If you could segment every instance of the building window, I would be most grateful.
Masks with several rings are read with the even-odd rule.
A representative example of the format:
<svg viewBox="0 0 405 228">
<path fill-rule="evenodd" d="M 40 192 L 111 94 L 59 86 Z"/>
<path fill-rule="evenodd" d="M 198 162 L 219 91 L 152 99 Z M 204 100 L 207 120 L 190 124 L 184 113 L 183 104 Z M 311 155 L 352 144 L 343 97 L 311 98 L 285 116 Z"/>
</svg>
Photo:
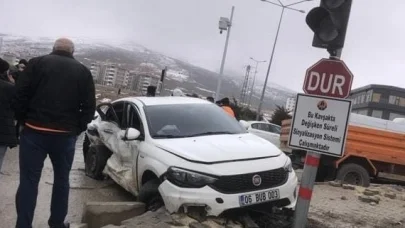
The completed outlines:
<svg viewBox="0 0 405 228">
<path fill-rule="evenodd" d="M 366 100 L 367 104 L 369 101 L 370 103 L 372 99 L 372 95 L 373 91 L 371 90 L 370 90 L 368 91 L 367 91 L 366 96 Z"/>
<path fill-rule="evenodd" d="M 373 93 L 372 98 L 372 102 L 374 102 L 379 103 L 381 98 L 381 94 L 379 93 Z"/>
<path fill-rule="evenodd" d="M 368 115 L 368 110 L 366 109 L 361 109 L 363 110 L 358 110 L 357 113 L 361 115 Z"/>
<path fill-rule="evenodd" d="M 378 110 L 373 110 L 372 113 L 372 117 L 378 118 L 382 118 L 383 112 L 384 111 Z"/>
<path fill-rule="evenodd" d="M 405 118 L 405 116 L 400 114 L 394 113 L 390 113 L 389 117 L 389 121 L 390 119 L 391 121 L 395 119 L 396 118 Z"/>
<path fill-rule="evenodd" d="M 360 101 L 361 105 L 363 103 L 365 103 L 365 94 L 362 94 L 360 97 Z"/>
<path fill-rule="evenodd" d="M 390 104 L 399 105 L 400 101 L 400 97 L 390 95 L 389 98 L 389 102 Z"/>
<path fill-rule="evenodd" d="M 402 96 L 399 100 L 399 106 L 405 107 L 405 98 L 402 98 Z"/>
<path fill-rule="evenodd" d="M 354 106 L 355 104 L 356 106 L 357 102 L 356 98 L 353 98 L 352 100 Z"/>
</svg>

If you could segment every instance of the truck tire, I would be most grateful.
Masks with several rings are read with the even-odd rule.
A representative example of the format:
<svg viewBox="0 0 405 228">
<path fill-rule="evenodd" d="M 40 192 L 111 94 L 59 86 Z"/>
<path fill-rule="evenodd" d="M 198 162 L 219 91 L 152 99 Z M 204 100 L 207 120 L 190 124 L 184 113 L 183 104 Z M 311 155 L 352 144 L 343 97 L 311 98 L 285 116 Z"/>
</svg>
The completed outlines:
<svg viewBox="0 0 405 228">
<path fill-rule="evenodd" d="M 160 184 L 160 180 L 158 179 L 154 179 L 147 181 L 140 189 L 138 196 L 138 200 L 141 202 L 145 203 L 147 211 L 148 210 L 154 211 L 156 210 L 163 206 L 163 202 L 160 195 L 158 188 Z"/>
<path fill-rule="evenodd" d="M 370 185 L 370 176 L 368 172 L 363 166 L 353 163 L 349 163 L 341 166 L 338 171 L 336 179 L 340 181 L 345 184 L 349 184 L 367 187 Z"/>
<path fill-rule="evenodd" d="M 112 153 L 108 148 L 103 145 L 93 145 L 91 146 L 90 146 L 85 159 L 85 169 L 86 175 L 93 179 L 98 180 L 104 180 L 104 178 L 103 171 L 108 160 L 112 154 Z"/>
</svg>

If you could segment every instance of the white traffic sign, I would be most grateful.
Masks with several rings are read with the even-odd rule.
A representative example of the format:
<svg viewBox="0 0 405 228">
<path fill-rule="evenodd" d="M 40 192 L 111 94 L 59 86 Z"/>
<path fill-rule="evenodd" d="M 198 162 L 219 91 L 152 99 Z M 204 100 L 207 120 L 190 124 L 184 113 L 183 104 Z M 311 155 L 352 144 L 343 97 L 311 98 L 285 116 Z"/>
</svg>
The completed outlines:
<svg viewBox="0 0 405 228">
<path fill-rule="evenodd" d="M 292 123 L 290 132 L 289 143 L 290 147 L 338 157 L 343 156 L 349 118 L 351 110 L 351 102 L 350 100 L 327 97 L 301 94 L 298 94 Z"/>
</svg>

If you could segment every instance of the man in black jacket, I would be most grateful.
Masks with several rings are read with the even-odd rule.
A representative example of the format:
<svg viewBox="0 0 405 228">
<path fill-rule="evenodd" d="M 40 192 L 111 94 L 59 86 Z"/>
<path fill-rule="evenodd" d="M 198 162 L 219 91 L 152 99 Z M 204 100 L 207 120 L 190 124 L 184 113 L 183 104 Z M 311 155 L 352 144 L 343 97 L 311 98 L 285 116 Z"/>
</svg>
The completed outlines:
<svg viewBox="0 0 405 228">
<path fill-rule="evenodd" d="M 6 152 L 9 147 L 13 147 L 17 145 L 17 139 L 15 131 L 14 118 L 14 113 L 11 108 L 11 104 L 13 97 L 15 93 L 15 87 L 13 84 L 13 80 L 11 76 L 6 72 L 9 68 L 9 64 L 4 60 L 0 59 L 0 172 L 2 167 L 4 157 Z"/>
<path fill-rule="evenodd" d="M 51 213 L 48 223 L 50 227 L 61 228 L 69 227 L 68 223 L 64 223 L 68 208 L 69 184 L 69 175 L 73 161 L 77 136 L 87 128 L 87 124 L 92 120 L 95 112 L 95 89 L 91 73 L 86 67 L 73 58 L 74 47 L 73 42 L 67 39 L 58 39 L 55 43 L 52 54 L 35 58 L 30 60 L 27 67 L 17 82 L 17 95 L 13 106 L 18 120 L 24 128 L 21 133 L 20 140 L 20 184 L 16 195 L 17 223 L 17 228 L 31 228 L 35 209 L 39 183 L 44 161 L 48 154 L 52 162 L 54 173 L 54 182 L 51 203 Z"/>
</svg>

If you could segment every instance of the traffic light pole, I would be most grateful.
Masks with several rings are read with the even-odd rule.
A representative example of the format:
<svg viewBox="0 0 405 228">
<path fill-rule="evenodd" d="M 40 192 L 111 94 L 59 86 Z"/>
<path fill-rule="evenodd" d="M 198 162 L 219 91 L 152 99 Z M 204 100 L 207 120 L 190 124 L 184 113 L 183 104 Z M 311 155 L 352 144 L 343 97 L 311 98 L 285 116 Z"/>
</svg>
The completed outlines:
<svg viewBox="0 0 405 228">
<path fill-rule="evenodd" d="M 297 205 L 296 205 L 293 228 L 305 228 L 307 224 L 308 218 L 308 214 L 310 206 L 310 202 L 312 197 L 313 188 L 315 184 L 316 177 L 321 156 L 321 154 L 312 151 L 308 151 L 305 159 L 304 168 L 300 185 L 298 193 Z M 330 51 L 330 59 L 341 59 L 342 49 L 337 49 L 339 50 L 334 50 Z"/>
</svg>

